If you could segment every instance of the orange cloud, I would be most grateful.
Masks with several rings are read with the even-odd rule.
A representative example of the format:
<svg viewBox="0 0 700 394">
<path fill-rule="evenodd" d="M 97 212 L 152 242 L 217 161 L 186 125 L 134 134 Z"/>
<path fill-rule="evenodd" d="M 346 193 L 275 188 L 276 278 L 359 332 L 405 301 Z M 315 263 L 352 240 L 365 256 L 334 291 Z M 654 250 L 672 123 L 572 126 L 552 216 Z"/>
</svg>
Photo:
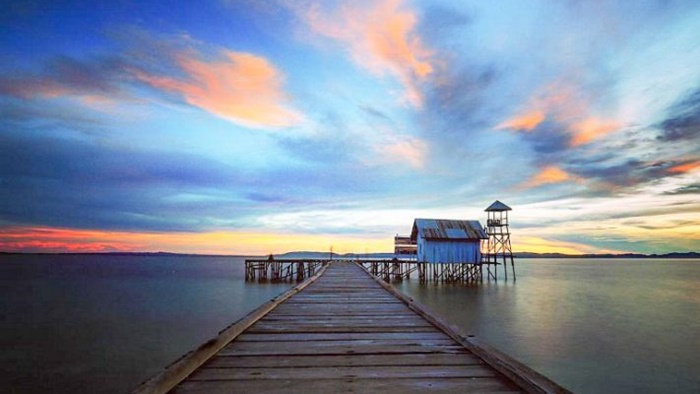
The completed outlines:
<svg viewBox="0 0 700 394">
<path fill-rule="evenodd" d="M 548 184 L 560 183 L 563 182 L 576 179 L 575 177 L 555 166 L 548 166 L 543 168 L 536 174 L 530 179 L 524 183 L 519 187 L 524 188 L 532 188 Z"/>
<path fill-rule="evenodd" d="M 520 115 L 513 118 L 507 120 L 494 127 L 499 130 L 502 129 L 520 130 L 531 131 L 544 121 L 545 117 L 544 113 L 539 111 L 532 111 L 532 112 Z"/>
<path fill-rule="evenodd" d="M 570 129 L 573 134 L 570 143 L 572 147 L 580 146 L 588 143 L 597 138 L 615 131 L 620 128 L 621 124 L 619 122 L 602 120 L 598 118 L 589 118 L 571 125 Z"/>
<path fill-rule="evenodd" d="M 432 51 L 425 47 L 419 35 L 414 31 L 417 21 L 416 13 L 401 7 L 401 0 L 385 0 L 369 3 L 371 7 L 363 7 L 363 4 L 354 3 L 346 4 L 335 14 L 324 13 L 317 3 L 305 9 L 292 6 L 313 32 L 336 40 L 347 46 L 351 56 L 356 63 L 378 75 L 389 74 L 398 79 L 405 89 L 405 100 L 416 107 L 421 107 L 423 99 L 419 86 L 420 82 L 434 71 L 434 66 L 431 62 Z"/>
<path fill-rule="evenodd" d="M 176 56 L 176 62 L 188 76 L 184 79 L 151 75 L 144 72 L 134 72 L 137 78 L 159 89 L 182 94 L 186 102 L 235 123 L 254 128 L 287 127 L 299 123 L 304 118 L 299 113 L 289 108 L 287 94 L 282 90 L 283 78 L 280 72 L 264 58 L 246 53 L 223 50 L 218 61 L 207 61 L 200 58 L 194 53 L 181 53 Z"/>
<path fill-rule="evenodd" d="M 698 168 L 700 168 L 700 161 L 695 161 L 693 162 L 689 162 L 682 164 L 674 166 L 668 169 L 668 172 L 676 174 L 681 174 L 689 172 L 694 170 Z"/>
</svg>

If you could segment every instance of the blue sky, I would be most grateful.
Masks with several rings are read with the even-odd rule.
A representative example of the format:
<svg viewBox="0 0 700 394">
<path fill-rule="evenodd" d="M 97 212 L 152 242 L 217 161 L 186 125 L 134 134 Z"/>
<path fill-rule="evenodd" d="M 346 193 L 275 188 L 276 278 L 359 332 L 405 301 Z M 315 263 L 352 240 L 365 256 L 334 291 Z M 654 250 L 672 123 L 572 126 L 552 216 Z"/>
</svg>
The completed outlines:
<svg viewBox="0 0 700 394">
<path fill-rule="evenodd" d="M 514 249 L 576 253 L 700 250 L 700 29 L 700 5 L 692 1 L 505 2 L 391 1 L 318 2 L 278 0 L 260 1 L 173 2 L 6 2 L 1 20 L 0 54 L 0 249 L 8 251 L 92 251 L 135 250 L 213 253 L 264 253 L 303 249 L 355 252 L 391 250 L 394 233 L 408 233 L 415 217 L 486 219 L 483 210 L 496 198 L 511 205 Z"/>
</svg>

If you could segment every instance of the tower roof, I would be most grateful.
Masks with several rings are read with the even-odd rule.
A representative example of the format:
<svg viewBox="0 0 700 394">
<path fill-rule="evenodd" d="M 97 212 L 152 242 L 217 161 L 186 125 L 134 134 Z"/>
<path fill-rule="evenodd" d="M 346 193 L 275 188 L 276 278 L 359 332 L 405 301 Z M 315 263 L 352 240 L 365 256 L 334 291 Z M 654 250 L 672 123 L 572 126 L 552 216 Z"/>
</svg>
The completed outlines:
<svg viewBox="0 0 700 394">
<path fill-rule="evenodd" d="M 503 203 L 497 200 L 489 206 L 485 211 L 508 211 L 512 210 L 510 207 Z"/>
</svg>

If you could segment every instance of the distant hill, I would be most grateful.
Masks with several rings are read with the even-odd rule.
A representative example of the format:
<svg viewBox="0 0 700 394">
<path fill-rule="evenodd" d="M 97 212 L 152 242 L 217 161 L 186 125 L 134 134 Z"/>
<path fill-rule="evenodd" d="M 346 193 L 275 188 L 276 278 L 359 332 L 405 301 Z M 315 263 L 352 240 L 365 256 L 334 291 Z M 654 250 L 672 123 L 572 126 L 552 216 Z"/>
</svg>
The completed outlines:
<svg viewBox="0 0 700 394">
<path fill-rule="evenodd" d="M 696 252 L 675 252 L 663 254 L 639 254 L 635 253 L 613 254 L 580 254 L 580 255 L 556 253 L 544 253 L 522 252 L 515 252 L 514 256 L 518 258 L 650 258 L 673 259 L 683 258 L 700 259 L 700 253 Z"/>
<path fill-rule="evenodd" d="M 280 259 L 298 259 L 302 258 L 317 259 L 327 259 L 332 255 L 328 252 L 299 251 L 289 252 L 282 254 L 274 254 L 273 257 Z M 387 259 L 395 257 L 394 253 L 369 253 L 357 254 L 349 253 L 343 254 L 333 253 L 332 258 L 353 258 L 357 257 Z"/>
</svg>

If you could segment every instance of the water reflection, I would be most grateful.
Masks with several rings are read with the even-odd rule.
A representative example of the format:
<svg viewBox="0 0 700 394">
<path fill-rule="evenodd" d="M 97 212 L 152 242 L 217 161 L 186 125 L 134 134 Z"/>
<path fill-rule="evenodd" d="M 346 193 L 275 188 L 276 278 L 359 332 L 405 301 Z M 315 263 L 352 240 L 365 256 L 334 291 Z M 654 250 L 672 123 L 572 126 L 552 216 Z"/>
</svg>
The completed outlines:
<svg viewBox="0 0 700 394">
<path fill-rule="evenodd" d="M 416 279 L 395 285 L 452 323 L 458 325 L 462 331 L 479 337 L 576 392 L 633 392 L 700 391 L 700 380 L 695 372 L 700 366 L 698 331 L 700 324 L 700 261 L 543 259 L 517 261 L 518 277 L 517 283 L 501 281 L 472 286 L 420 284 Z"/>
<path fill-rule="evenodd" d="M 222 329 L 288 288 L 290 284 L 261 284 L 244 282 L 243 259 L 222 257 L 157 256 L 0 256 L 0 339 L 3 350 L 0 354 L 0 392 L 43 393 L 57 390 L 73 393 L 125 393 L 176 359 L 215 335 Z"/>
</svg>

